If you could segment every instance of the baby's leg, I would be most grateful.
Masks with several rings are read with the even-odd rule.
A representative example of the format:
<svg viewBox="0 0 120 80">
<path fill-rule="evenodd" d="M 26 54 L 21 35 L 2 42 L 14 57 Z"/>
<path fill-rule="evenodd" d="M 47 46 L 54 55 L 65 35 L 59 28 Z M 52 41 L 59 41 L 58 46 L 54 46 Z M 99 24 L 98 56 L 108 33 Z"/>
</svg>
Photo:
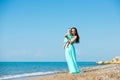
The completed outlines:
<svg viewBox="0 0 120 80">
<path fill-rule="evenodd" d="M 66 42 L 63 46 L 64 50 L 66 46 Z"/>
<path fill-rule="evenodd" d="M 66 45 L 68 48 L 69 43 L 67 41 Z"/>
</svg>

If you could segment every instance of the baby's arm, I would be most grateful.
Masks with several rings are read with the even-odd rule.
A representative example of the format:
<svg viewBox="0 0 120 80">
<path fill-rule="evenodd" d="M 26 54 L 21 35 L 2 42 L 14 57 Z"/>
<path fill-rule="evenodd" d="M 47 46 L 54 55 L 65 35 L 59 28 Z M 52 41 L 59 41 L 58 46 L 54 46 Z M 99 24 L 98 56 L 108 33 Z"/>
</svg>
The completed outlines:
<svg viewBox="0 0 120 80">
<path fill-rule="evenodd" d="M 66 38 L 68 35 L 68 33 L 66 33 L 65 36 Z"/>
</svg>

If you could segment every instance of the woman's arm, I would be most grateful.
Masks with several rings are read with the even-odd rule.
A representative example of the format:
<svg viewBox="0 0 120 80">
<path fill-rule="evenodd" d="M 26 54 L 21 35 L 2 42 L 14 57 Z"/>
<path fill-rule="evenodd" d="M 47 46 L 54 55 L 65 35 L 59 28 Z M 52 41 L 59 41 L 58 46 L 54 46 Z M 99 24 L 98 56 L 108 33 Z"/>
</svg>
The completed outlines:
<svg viewBox="0 0 120 80">
<path fill-rule="evenodd" d="M 67 37 L 69 43 L 71 44 L 75 43 L 73 42 L 76 41 L 77 37 L 76 35 L 75 38 L 74 36 L 72 40 L 71 40 Z"/>
</svg>

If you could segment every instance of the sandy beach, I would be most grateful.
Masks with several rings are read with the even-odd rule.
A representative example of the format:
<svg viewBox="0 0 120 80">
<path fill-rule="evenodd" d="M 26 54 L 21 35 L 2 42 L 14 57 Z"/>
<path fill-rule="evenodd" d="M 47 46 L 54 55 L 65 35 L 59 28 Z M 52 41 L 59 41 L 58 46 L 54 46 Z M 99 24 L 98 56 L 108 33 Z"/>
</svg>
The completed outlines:
<svg viewBox="0 0 120 80">
<path fill-rule="evenodd" d="M 94 67 L 90 67 L 84 68 L 81 70 L 82 72 L 78 74 L 71 74 L 67 72 L 55 73 L 57 74 L 41 77 L 39 77 L 27 79 L 28 80 L 120 80 L 120 64 L 109 64 L 105 65 L 102 65 Z"/>
</svg>

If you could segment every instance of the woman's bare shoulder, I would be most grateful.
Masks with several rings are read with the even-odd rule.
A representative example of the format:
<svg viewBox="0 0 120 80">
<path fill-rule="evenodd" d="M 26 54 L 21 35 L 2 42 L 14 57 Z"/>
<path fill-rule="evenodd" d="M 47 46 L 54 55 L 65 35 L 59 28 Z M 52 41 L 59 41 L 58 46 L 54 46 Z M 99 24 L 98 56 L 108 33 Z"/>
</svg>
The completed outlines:
<svg viewBox="0 0 120 80">
<path fill-rule="evenodd" d="M 74 38 L 77 38 L 76 34 L 75 36 L 71 36 Z"/>
</svg>

